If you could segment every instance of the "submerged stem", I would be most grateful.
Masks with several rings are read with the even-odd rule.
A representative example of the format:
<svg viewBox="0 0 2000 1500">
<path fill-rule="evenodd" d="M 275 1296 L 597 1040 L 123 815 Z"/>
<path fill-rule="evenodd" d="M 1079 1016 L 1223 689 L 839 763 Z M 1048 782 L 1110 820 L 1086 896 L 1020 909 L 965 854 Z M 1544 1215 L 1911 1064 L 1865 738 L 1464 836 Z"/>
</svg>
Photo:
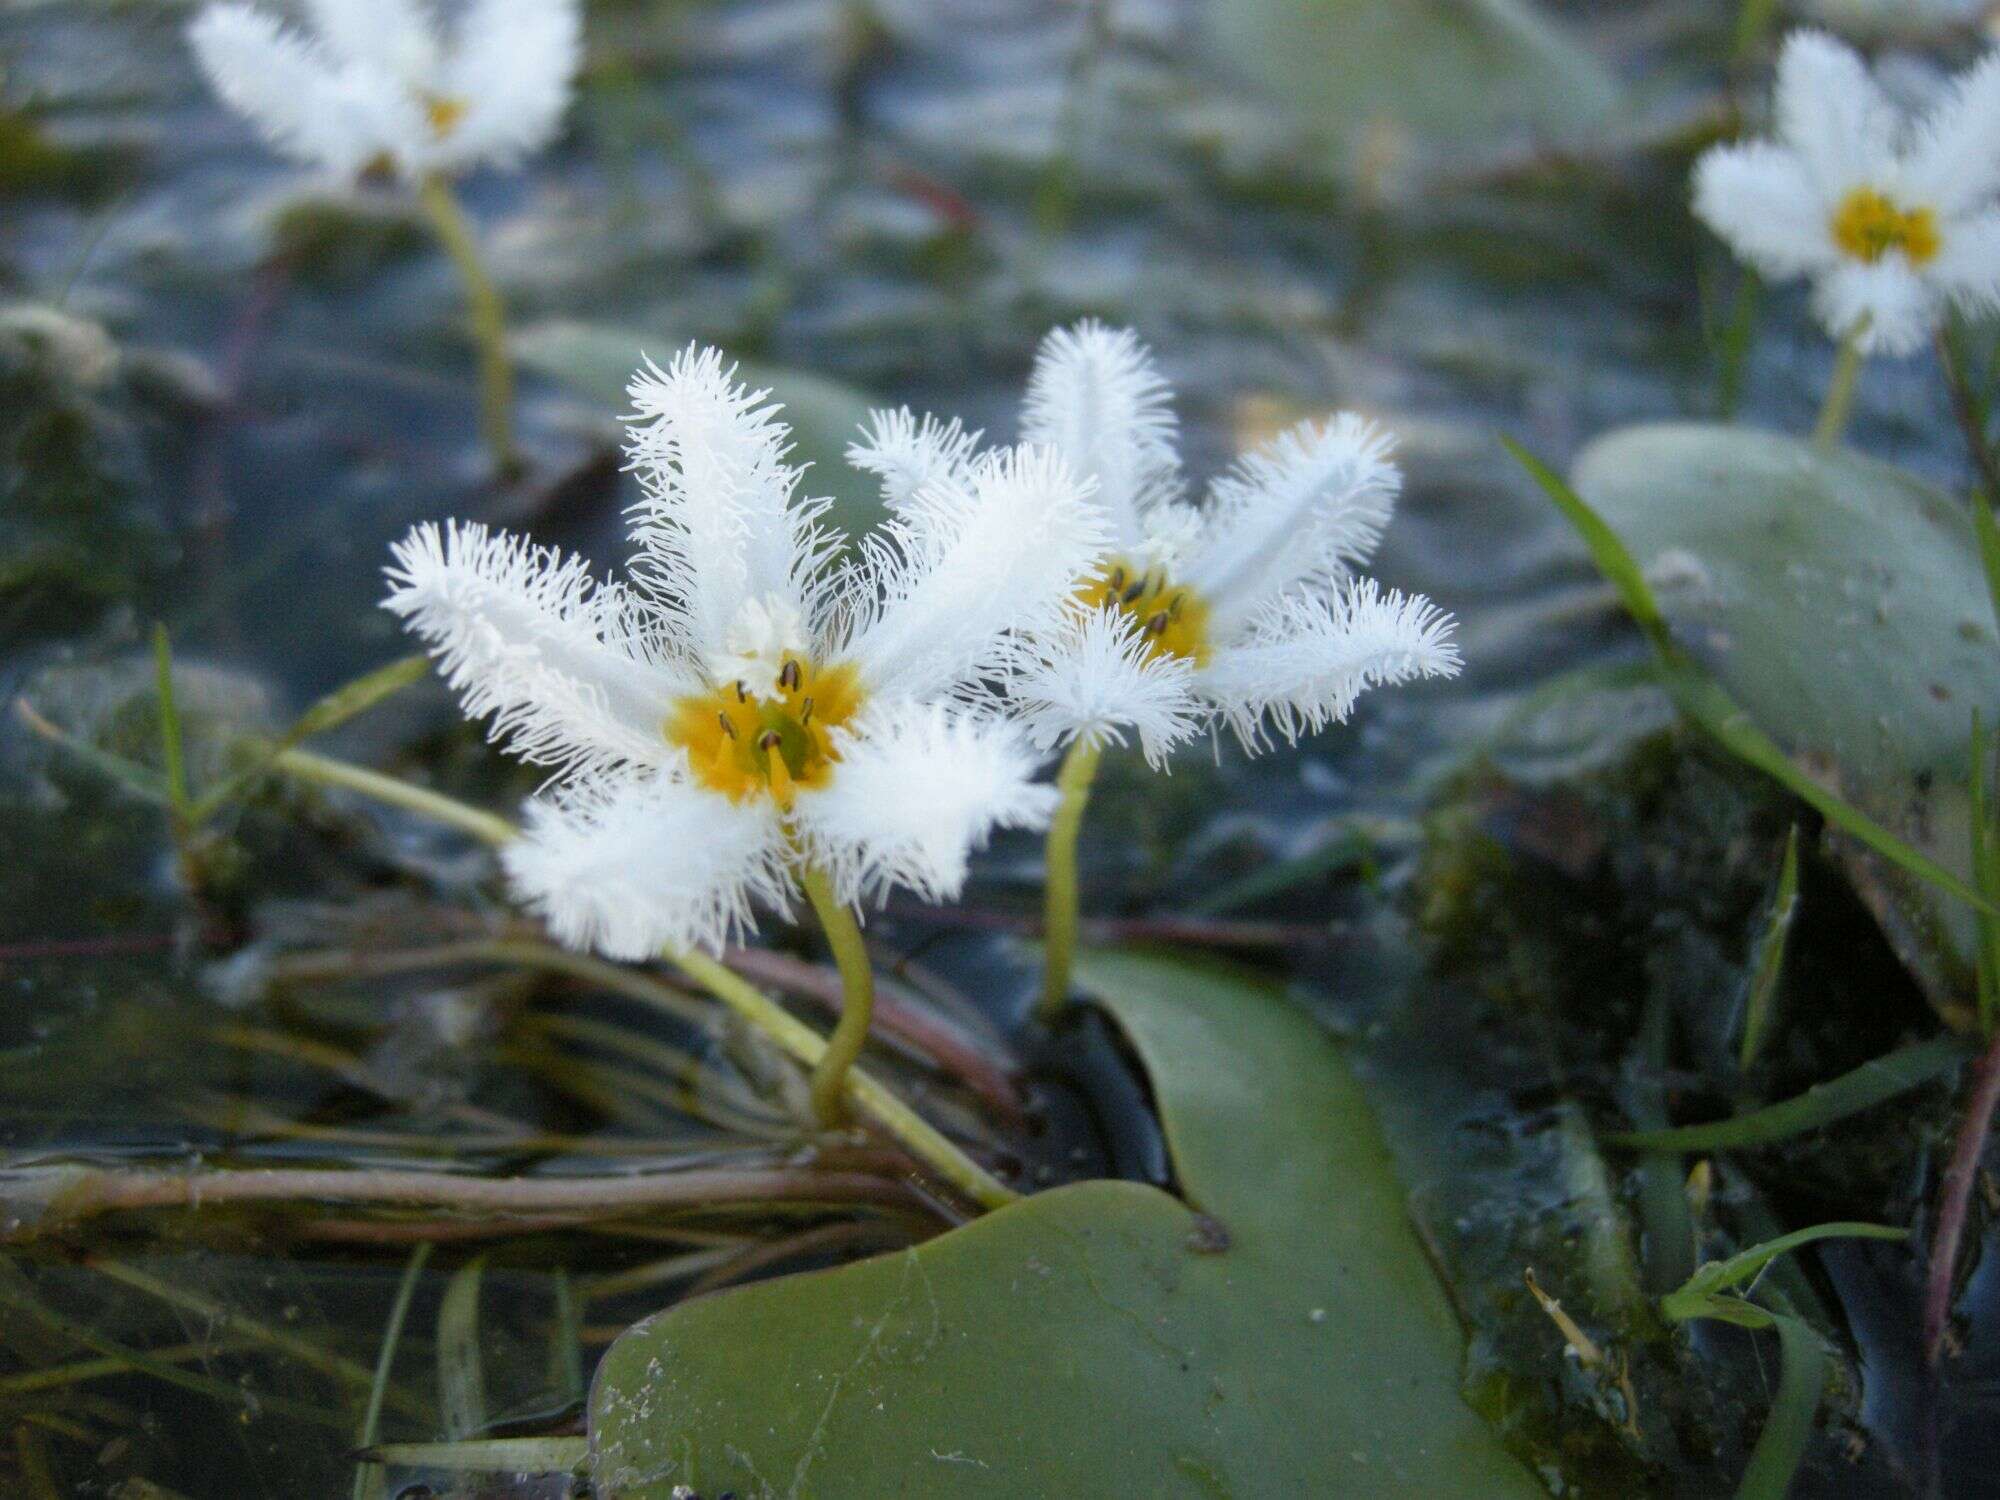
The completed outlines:
<svg viewBox="0 0 2000 1500">
<path fill-rule="evenodd" d="M 1059 801 L 1047 838 L 1045 849 L 1045 966 L 1038 1014 L 1044 1022 L 1052 1021 L 1061 1011 L 1069 996 L 1079 917 L 1077 850 L 1081 826 L 1102 751 L 1101 744 L 1080 740 L 1068 751 L 1057 777 Z"/>
<path fill-rule="evenodd" d="M 1997 1035 L 1973 1063 L 1966 1107 L 1941 1184 L 1923 1305 L 1922 1327 L 1924 1354 L 1934 1366 L 1942 1350 L 1949 1319 L 1960 1244 L 1979 1163 L 2000 1101 L 2000 1039 Z"/>
<path fill-rule="evenodd" d="M 480 257 L 474 231 L 445 178 L 434 173 L 424 177 L 419 188 L 420 201 L 439 240 L 464 284 L 479 363 L 481 429 L 501 478 L 512 478 L 521 468 L 512 437 L 513 377 L 507 350 L 504 304 Z"/>
<path fill-rule="evenodd" d="M 1861 338 L 1866 326 L 1866 318 L 1858 321 L 1841 339 L 1834 368 L 1814 434 L 1814 443 L 1823 450 L 1837 446 L 1845 430 L 1857 384 L 1862 359 Z"/>
<path fill-rule="evenodd" d="M 846 1074 L 846 1092 L 887 1135 L 984 1209 L 1002 1206 L 1020 1196 L 1000 1183 L 873 1078 L 851 1067 Z M 519 835 L 513 823 L 445 796 L 359 767 L 294 748 L 274 759 L 273 767 L 304 779 L 353 790 L 463 830 L 498 847 Z M 678 967 L 758 1031 L 806 1066 L 816 1068 L 828 1046 L 815 1032 L 715 958 L 690 949 L 666 955 Z M 489 952 L 508 954 L 519 961 L 573 973 L 644 1000 L 679 1005 L 679 995 L 634 970 L 539 943 L 503 942 L 490 945 Z"/>
<path fill-rule="evenodd" d="M 811 1074 L 811 1103 L 821 1125 L 831 1129 L 845 1122 L 846 1077 L 865 1045 L 873 1012 L 874 982 L 871 962 L 853 913 L 838 898 L 824 871 L 807 864 L 800 872 L 801 884 L 831 947 L 843 984 L 843 1002 L 840 1015 Z"/>
</svg>

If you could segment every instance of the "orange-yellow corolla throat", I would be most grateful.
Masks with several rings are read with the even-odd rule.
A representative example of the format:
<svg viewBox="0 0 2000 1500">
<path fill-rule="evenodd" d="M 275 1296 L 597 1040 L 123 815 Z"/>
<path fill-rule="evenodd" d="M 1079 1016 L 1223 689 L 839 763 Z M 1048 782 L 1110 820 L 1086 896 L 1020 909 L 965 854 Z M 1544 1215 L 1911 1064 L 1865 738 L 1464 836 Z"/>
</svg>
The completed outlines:
<svg viewBox="0 0 2000 1500">
<path fill-rule="evenodd" d="M 845 664 L 817 667 L 800 655 L 786 654 L 769 683 L 736 681 L 678 700 L 664 726 L 665 738 L 687 751 L 691 773 L 699 783 L 738 802 L 768 794 L 781 810 L 789 810 L 799 790 L 826 785 L 839 758 L 834 734 L 859 711 L 863 698 L 855 669 Z"/>
<path fill-rule="evenodd" d="M 1163 569 L 1140 570 L 1121 559 L 1112 560 L 1101 575 L 1082 586 L 1077 597 L 1086 607 L 1114 609 L 1124 614 L 1147 643 L 1149 657 L 1178 656 L 1200 666 L 1207 663 L 1211 651 L 1207 636 L 1209 606 L 1191 589 L 1175 583 Z"/>
<path fill-rule="evenodd" d="M 1923 265 L 1936 256 L 1942 244 L 1936 214 L 1928 207 L 1905 208 L 1873 188 L 1861 187 L 1850 192 L 1835 211 L 1831 221 L 1831 235 L 1844 254 L 1871 265 L 1893 251 L 1901 251 L 1913 265 Z"/>
</svg>

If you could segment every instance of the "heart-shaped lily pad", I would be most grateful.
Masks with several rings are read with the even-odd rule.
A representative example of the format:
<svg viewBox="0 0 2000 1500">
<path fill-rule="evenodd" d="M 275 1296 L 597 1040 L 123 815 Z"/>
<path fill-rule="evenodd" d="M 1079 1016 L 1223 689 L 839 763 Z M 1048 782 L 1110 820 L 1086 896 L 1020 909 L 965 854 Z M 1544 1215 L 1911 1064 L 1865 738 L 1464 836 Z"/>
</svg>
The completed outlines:
<svg viewBox="0 0 2000 1500">
<path fill-rule="evenodd" d="M 1404 1199 L 1361 1091 L 1331 1038 L 1268 986 L 1164 958 L 1100 953 L 1081 963 L 1078 978 L 1115 1016 L 1150 1073 L 1187 1203 L 1137 1183 L 1089 1182 L 1042 1193 L 901 1254 L 695 1300 L 639 1324 L 611 1346 L 598 1373 L 590 1408 L 596 1484 L 617 1500 L 667 1500 L 681 1484 L 705 1495 L 862 1497 L 1185 1496 L 1190 1500 L 1405 1495 L 1437 1500 L 1504 1500 L 1543 1492 L 1459 1397 L 1463 1339 L 1404 1213 Z"/>
<path fill-rule="evenodd" d="M 1971 874 L 1965 804 L 1971 717 L 1977 708 L 1991 725 L 2000 702 L 2000 662 L 1991 607 L 1965 507 L 1912 475 L 1847 450 L 1826 449 L 1780 434 L 1697 423 L 1621 429 L 1594 442 L 1576 461 L 1572 484 L 1622 539 L 1646 571 L 1675 633 L 1763 730 L 1834 790 L 1962 877 Z M 1913 968 L 1939 1000 L 1965 993 L 1971 917 L 1963 905 L 1872 859 L 1854 862 L 1863 889 Z"/>
</svg>

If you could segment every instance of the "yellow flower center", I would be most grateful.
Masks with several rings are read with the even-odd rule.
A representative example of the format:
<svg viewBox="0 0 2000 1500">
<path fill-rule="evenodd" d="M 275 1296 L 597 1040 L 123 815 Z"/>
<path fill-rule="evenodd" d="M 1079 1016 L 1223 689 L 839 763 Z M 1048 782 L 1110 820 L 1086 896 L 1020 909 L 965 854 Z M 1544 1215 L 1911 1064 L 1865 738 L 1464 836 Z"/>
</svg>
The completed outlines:
<svg viewBox="0 0 2000 1500">
<path fill-rule="evenodd" d="M 697 782 L 738 802 L 764 793 L 788 811 L 798 789 L 825 785 L 837 760 L 831 733 L 856 715 L 863 699 L 855 668 L 844 664 L 817 667 L 798 654 L 786 653 L 770 684 L 738 681 L 678 700 L 664 726 L 665 738 L 686 750 Z"/>
<path fill-rule="evenodd" d="M 1125 614 L 1147 642 L 1150 657 L 1179 656 L 1198 666 L 1205 665 L 1211 653 L 1207 635 L 1209 607 L 1194 591 L 1175 583 L 1163 569 L 1140 570 L 1121 559 L 1113 559 L 1104 574 L 1083 586 L 1077 597 L 1087 607 L 1115 609 Z"/>
<path fill-rule="evenodd" d="M 1835 242 L 1846 255 L 1873 265 L 1892 250 L 1900 250 L 1913 265 L 1923 265 L 1937 254 L 1941 245 L 1936 213 L 1928 207 L 1904 208 L 1873 188 L 1856 188 L 1844 198 L 1832 217 L 1831 230 Z"/>
<path fill-rule="evenodd" d="M 463 99 L 447 96 L 426 94 L 421 97 L 426 118 L 435 138 L 442 140 L 451 134 L 469 110 L 469 102 Z"/>
</svg>

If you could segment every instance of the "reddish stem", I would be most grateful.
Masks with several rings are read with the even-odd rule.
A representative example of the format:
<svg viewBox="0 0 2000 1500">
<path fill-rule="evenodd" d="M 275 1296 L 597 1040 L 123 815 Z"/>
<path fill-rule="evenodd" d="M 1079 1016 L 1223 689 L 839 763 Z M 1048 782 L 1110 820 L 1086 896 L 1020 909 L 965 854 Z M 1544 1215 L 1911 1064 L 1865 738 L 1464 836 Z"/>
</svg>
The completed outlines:
<svg viewBox="0 0 2000 1500">
<path fill-rule="evenodd" d="M 2000 1036 L 1996 1036 L 1972 1065 L 1969 1099 L 1942 1182 L 1923 1308 L 1923 1338 L 1927 1359 L 1934 1365 L 1939 1358 L 1949 1317 L 1960 1243 L 1964 1233 L 1972 1188 L 2000 1097 Z"/>
</svg>

